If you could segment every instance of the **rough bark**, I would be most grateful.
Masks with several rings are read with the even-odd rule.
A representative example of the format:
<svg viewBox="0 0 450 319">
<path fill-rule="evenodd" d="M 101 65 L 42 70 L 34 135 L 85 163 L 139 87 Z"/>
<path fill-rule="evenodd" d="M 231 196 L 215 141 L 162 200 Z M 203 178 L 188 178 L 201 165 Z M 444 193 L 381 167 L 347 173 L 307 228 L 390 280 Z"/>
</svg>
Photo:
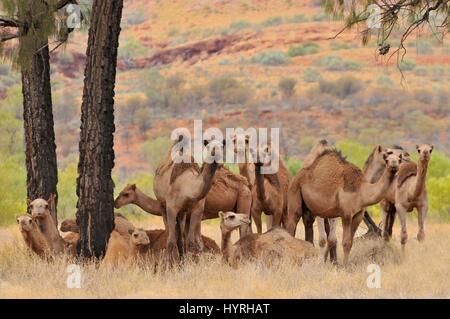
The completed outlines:
<svg viewBox="0 0 450 319">
<path fill-rule="evenodd" d="M 30 201 L 39 198 L 48 199 L 52 193 L 55 195 L 55 209 L 51 211 L 53 219 L 57 224 L 57 214 L 56 210 L 57 198 L 57 165 L 56 150 L 52 104 L 50 77 L 49 51 L 47 46 L 46 46 L 33 55 L 28 65 L 22 67 L 23 112 L 24 123 L 27 178 L 27 196 Z M 43 45 L 48 41 L 42 41 Z"/>
<path fill-rule="evenodd" d="M 115 130 L 114 119 L 114 92 L 116 73 L 117 53 L 123 4 L 123 0 L 94 0 L 92 7 L 91 22 L 89 34 L 81 119 L 81 133 L 79 147 L 80 156 L 78 168 L 77 191 L 78 198 L 77 223 L 80 228 L 80 240 L 77 248 L 80 255 L 89 258 L 93 257 L 100 258 L 104 256 L 108 239 L 114 227 L 114 200 L 113 196 L 114 184 L 111 177 L 111 172 L 114 165 L 113 135 Z"/>
</svg>

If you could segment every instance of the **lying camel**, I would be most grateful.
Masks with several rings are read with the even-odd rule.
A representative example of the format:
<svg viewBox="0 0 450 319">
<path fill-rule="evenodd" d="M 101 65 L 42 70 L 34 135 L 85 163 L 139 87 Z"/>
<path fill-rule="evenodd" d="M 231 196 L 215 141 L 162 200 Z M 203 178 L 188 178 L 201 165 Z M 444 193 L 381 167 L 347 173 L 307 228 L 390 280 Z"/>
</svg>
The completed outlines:
<svg viewBox="0 0 450 319">
<path fill-rule="evenodd" d="M 129 235 L 130 230 L 134 230 L 134 225 L 130 222 L 122 215 L 116 212 L 114 222 L 115 222 L 115 226 L 114 230 L 118 232 L 121 236 L 126 237 L 130 236 Z M 76 223 L 75 219 L 66 219 L 64 220 L 63 220 L 60 226 L 60 231 L 63 232 L 68 232 L 79 233 L 79 228 L 77 224 Z"/>
<path fill-rule="evenodd" d="M 60 235 L 56 225 L 50 211 L 50 205 L 46 200 L 42 199 L 36 199 L 29 204 L 29 209 L 30 209 L 32 218 L 35 220 L 47 242 L 50 249 L 53 254 L 58 254 L 63 252 L 65 245 L 64 241 Z"/>
<path fill-rule="evenodd" d="M 79 232 L 72 232 L 70 231 L 63 234 L 62 233 L 62 237 L 65 243 L 64 252 L 67 255 L 71 257 L 76 257 L 77 255 L 77 245 L 80 238 Z"/>
<path fill-rule="evenodd" d="M 292 235 L 295 231 L 296 226 L 302 214 L 302 206 L 304 205 L 316 216 L 324 218 L 332 218 L 341 217 L 343 229 L 344 264 L 347 264 L 349 255 L 352 245 L 354 235 L 363 217 L 365 207 L 372 205 L 381 201 L 392 183 L 401 161 L 400 157 L 394 154 L 384 156 L 387 165 L 381 178 L 375 183 L 370 183 L 365 179 L 361 170 L 354 165 L 346 161 L 338 151 L 333 150 L 322 153 L 309 167 L 303 169 L 298 173 L 296 183 L 291 185 L 289 193 L 288 230 Z"/>
<path fill-rule="evenodd" d="M 107 248 L 105 256 L 102 263 L 109 265 L 114 266 L 125 263 L 125 264 L 130 262 L 134 256 L 133 257 L 130 241 L 131 239 L 128 233 L 128 238 L 121 236 L 118 232 L 114 230 L 111 234 L 107 244 Z"/>
<path fill-rule="evenodd" d="M 250 219 L 245 214 L 236 214 L 232 212 L 220 212 L 221 223 L 220 225 L 222 236 L 222 252 L 224 260 L 228 262 L 232 267 L 237 267 L 240 262 L 256 260 L 264 263 L 269 266 L 284 259 L 288 259 L 299 265 L 307 258 L 313 257 L 317 255 L 313 245 L 307 242 L 293 237 L 286 231 L 280 228 L 274 228 L 263 234 L 250 234 L 241 239 L 233 245 L 231 242 L 231 235 L 232 231 L 240 227 L 242 223 L 250 224 Z"/>
<path fill-rule="evenodd" d="M 157 199 L 166 209 L 164 214 L 165 224 L 168 231 L 167 248 L 167 254 L 171 263 L 178 261 L 184 252 L 184 227 L 186 218 L 186 214 L 190 214 L 190 220 L 189 229 L 187 237 L 187 247 L 189 251 L 196 252 L 203 250 L 203 244 L 200 234 L 201 221 L 205 205 L 205 197 L 211 188 L 215 174 L 219 166 L 218 161 L 223 159 L 223 144 L 214 140 L 210 142 L 204 142 L 207 150 L 207 156 L 201 170 L 191 157 L 190 163 L 174 161 L 172 157 L 172 149 L 186 139 L 181 135 L 179 141 L 175 142 L 165 159 L 156 171 L 154 182 L 154 191 Z M 184 157 L 183 150 L 178 150 L 178 156 Z"/>
<path fill-rule="evenodd" d="M 386 202 L 395 206 L 395 210 L 399 217 L 401 225 L 401 241 L 403 249 L 408 239 L 406 224 L 406 213 L 412 211 L 415 207 L 418 211 L 418 222 L 419 230 L 417 236 L 418 241 L 423 241 L 425 237 L 424 222 L 428 208 L 428 200 L 426 188 L 426 180 L 428 165 L 435 146 L 423 144 L 415 146 L 420 157 L 417 164 L 413 162 L 407 162 L 402 164 L 399 169 L 396 180 L 389 190 L 385 198 Z M 382 221 L 384 237 L 387 240 L 389 236 L 388 234 L 390 225 L 386 222 L 388 213 L 385 209 L 385 206 L 382 206 L 383 221 Z M 395 214 L 392 220 L 392 225 L 395 218 Z"/>
<path fill-rule="evenodd" d="M 272 225 L 268 225 L 268 230 L 272 227 L 279 227 L 284 224 L 287 213 L 287 193 L 291 175 L 278 155 L 280 154 L 270 153 L 275 151 L 269 146 L 264 146 L 262 150 L 260 150 L 259 154 L 265 154 L 266 159 L 261 159 L 257 154 L 253 154 L 253 158 L 257 158 L 255 165 L 255 186 L 252 190 L 252 195 L 253 199 L 251 211 L 251 215 L 255 222 L 258 233 L 262 233 L 262 227 L 261 216 L 263 211 L 267 215 L 272 216 Z M 262 167 L 270 166 L 272 159 L 269 159 L 269 154 L 272 154 L 272 158 L 277 158 L 279 162 L 279 168 L 277 172 L 272 174 L 262 174 Z"/>
<path fill-rule="evenodd" d="M 35 253 L 41 257 L 45 257 L 49 255 L 50 251 L 50 248 L 48 244 L 46 239 L 40 230 L 36 222 L 30 215 L 26 214 L 27 215 L 21 215 L 16 218 L 17 223 L 19 226 L 21 234 L 27 246 Z"/>
</svg>

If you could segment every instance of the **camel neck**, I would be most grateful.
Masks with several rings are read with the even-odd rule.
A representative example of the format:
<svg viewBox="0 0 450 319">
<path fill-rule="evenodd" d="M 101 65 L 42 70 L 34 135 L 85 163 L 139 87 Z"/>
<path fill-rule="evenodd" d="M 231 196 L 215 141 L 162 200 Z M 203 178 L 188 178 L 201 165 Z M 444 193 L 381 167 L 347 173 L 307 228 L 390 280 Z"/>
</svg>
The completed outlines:
<svg viewBox="0 0 450 319">
<path fill-rule="evenodd" d="M 136 205 L 148 213 L 161 216 L 162 215 L 162 211 L 160 203 L 156 200 L 147 195 L 141 191 L 137 188 L 136 189 L 136 199 L 134 203 Z"/>
<path fill-rule="evenodd" d="M 231 255 L 232 248 L 231 241 L 231 231 L 226 231 L 222 230 L 222 234 L 221 249 L 223 257 L 224 260 L 229 261 L 229 259 Z"/>
<path fill-rule="evenodd" d="M 380 179 L 383 174 L 385 167 L 386 166 L 376 165 L 369 165 L 366 167 L 365 168 L 363 173 L 367 181 L 371 183 L 375 183 Z"/>
<path fill-rule="evenodd" d="M 370 206 L 379 202 L 382 200 L 389 189 L 395 177 L 396 172 L 386 167 L 382 176 L 377 182 L 373 183 L 368 183 L 370 182 L 363 183 L 361 189 L 363 204 L 364 207 Z"/>
<path fill-rule="evenodd" d="M 413 193 L 409 196 L 408 200 L 414 200 L 421 195 L 425 188 L 425 185 L 428 167 L 429 160 L 424 159 L 420 159 L 418 163 L 416 181 Z"/>
<path fill-rule="evenodd" d="M 213 163 L 205 163 L 203 166 L 201 171 L 200 178 L 202 178 L 202 187 L 200 190 L 199 194 L 196 198 L 196 200 L 200 200 L 204 198 L 211 188 L 215 173 L 218 168 L 218 163 L 214 161 Z"/>
</svg>

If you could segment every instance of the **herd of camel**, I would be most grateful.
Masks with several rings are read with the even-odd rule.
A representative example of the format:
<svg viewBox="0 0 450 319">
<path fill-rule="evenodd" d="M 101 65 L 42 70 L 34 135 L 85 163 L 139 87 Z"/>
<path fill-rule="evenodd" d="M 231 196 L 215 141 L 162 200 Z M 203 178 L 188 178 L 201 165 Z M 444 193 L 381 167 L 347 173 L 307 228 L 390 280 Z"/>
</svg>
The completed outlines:
<svg viewBox="0 0 450 319">
<path fill-rule="evenodd" d="M 420 158 L 417 163 L 411 160 L 408 152 L 399 146 L 389 147 L 377 145 L 368 158 L 362 170 L 349 162 L 325 139 L 314 145 L 303 166 L 294 178 L 279 159 L 279 170 L 273 174 L 262 174 L 262 167 L 271 164 L 267 157 L 261 159 L 259 154 L 274 153 L 270 145 L 265 145 L 263 149 L 251 150 L 248 135 L 233 138 L 234 146 L 239 137 L 245 143 L 245 162 L 239 165 L 239 174 L 235 174 L 224 166 L 217 158 L 223 158 L 224 143 L 213 140 L 205 141 L 208 157 L 201 167 L 192 159 L 191 163 L 179 163 L 172 159 L 172 147 L 156 171 L 154 181 L 155 199 L 145 194 L 134 184 L 126 186 L 114 201 L 117 209 L 130 204 L 137 205 L 146 212 L 163 218 L 165 229 L 149 230 L 137 228 L 121 214 L 115 214 L 115 227 L 108 241 L 104 262 L 114 264 L 139 260 L 161 260 L 165 257 L 170 265 L 179 262 L 188 251 L 193 257 L 201 253 L 222 254 L 224 260 L 234 267 L 243 261 L 259 261 L 269 265 L 278 260 L 288 259 L 299 265 L 306 259 L 318 255 L 313 243 L 314 236 L 313 223 L 317 218 L 319 234 L 319 246 L 323 248 L 322 257 L 337 263 L 337 253 L 336 219 L 340 217 L 342 222 L 343 263 L 347 264 L 356 230 L 363 219 L 368 226 L 375 225 L 365 209 L 379 202 L 382 213 L 381 230 L 375 226 L 384 240 L 389 240 L 395 219 L 398 214 L 401 225 L 401 243 L 403 249 L 407 241 L 406 214 L 416 208 L 418 212 L 418 241 L 425 239 L 424 222 L 428 207 L 426 184 L 427 169 L 434 146 L 425 144 L 415 146 Z M 75 220 L 67 219 L 61 223 L 59 230 L 51 214 L 54 197 L 47 200 L 37 199 L 29 203 L 29 213 L 16 218 L 27 247 L 42 257 L 64 254 L 76 257 L 79 230 Z M 216 218 L 220 218 L 221 248 L 211 239 L 201 235 L 201 221 Z M 305 228 L 305 240 L 295 238 L 296 228 L 301 218 Z M 231 232 L 238 229 L 240 238 L 235 244 L 231 243 Z M 262 233 L 262 212 L 267 216 L 267 232 Z M 255 224 L 257 233 L 252 232 L 252 220 Z"/>
</svg>

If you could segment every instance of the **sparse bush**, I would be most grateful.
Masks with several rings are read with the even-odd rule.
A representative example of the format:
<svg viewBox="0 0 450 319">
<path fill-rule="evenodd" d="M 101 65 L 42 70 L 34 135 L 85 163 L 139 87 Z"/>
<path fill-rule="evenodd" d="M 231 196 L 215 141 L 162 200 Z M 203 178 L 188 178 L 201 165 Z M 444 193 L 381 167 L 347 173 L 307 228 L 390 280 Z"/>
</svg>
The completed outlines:
<svg viewBox="0 0 450 319">
<path fill-rule="evenodd" d="M 252 27 L 250 26 L 252 25 L 248 22 L 244 20 L 239 20 L 232 22 L 229 27 L 232 31 L 238 31 Z"/>
<path fill-rule="evenodd" d="M 236 104 L 242 104 L 246 102 L 250 98 L 251 92 L 248 87 L 245 86 L 235 79 L 230 77 L 220 77 L 212 80 L 208 85 L 211 96 L 219 102 L 223 103 Z"/>
<path fill-rule="evenodd" d="M 60 51 L 58 54 L 58 58 L 60 63 L 63 64 L 72 64 L 74 61 L 73 54 L 67 51 Z"/>
<path fill-rule="evenodd" d="M 277 16 L 275 17 L 271 17 L 265 20 L 261 23 L 263 25 L 261 26 L 268 27 L 275 26 L 279 25 L 283 23 L 283 19 L 281 17 Z"/>
<path fill-rule="evenodd" d="M 433 94 L 425 90 L 417 90 L 414 95 L 416 100 L 417 100 L 425 104 L 431 104 L 433 100 Z"/>
<path fill-rule="evenodd" d="M 331 50 L 336 51 L 341 50 L 345 50 L 350 49 L 356 47 L 357 47 L 357 45 L 352 43 L 353 44 L 351 44 L 344 42 L 338 41 L 334 41 L 330 43 L 330 46 Z"/>
<path fill-rule="evenodd" d="M 320 74 L 318 70 L 312 68 L 308 68 L 304 70 L 303 78 L 304 82 L 309 83 L 314 83 L 319 82 L 322 80 L 322 76 Z"/>
<path fill-rule="evenodd" d="M 229 59 L 223 59 L 217 64 L 222 65 L 230 65 L 231 63 Z"/>
<path fill-rule="evenodd" d="M 170 90 L 179 91 L 185 83 L 185 79 L 179 74 L 177 74 L 172 76 L 171 76 L 166 79 L 166 87 Z"/>
<path fill-rule="evenodd" d="M 303 165 L 303 162 L 300 160 L 293 157 L 289 157 L 286 162 L 286 165 L 291 175 L 294 176 L 299 172 Z"/>
<path fill-rule="evenodd" d="M 377 84 L 380 86 L 385 87 L 389 87 L 393 85 L 394 85 L 394 83 L 391 78 L 390 78 L 388 74 L 384 74 L 377 79 Z"/>
<path fill-rule="evenodd" d="M 289 59 L 285 52 L 272 50 L 268 50 L 259 53 L 256 55 L 252 57 L 251 62 L 256 64 L 260 64 L 266 66 L 272 66 L 283 65 L 287 64 L 289 61 Z"/>
<path fill-rule="evenodd" d="M 417 67 L 414 72 L 417 76 L 424 76 L 428 75 L 428 71 L 427 68 L 423 67 Z"/>
<path fill-rule="evenodd" d="M 141 24 L 146 21 L 146 17 L 145 12 L 141 11 L 136 11 L 134 12 L 129 14 L 126 19 L 127 23 L 131 25 L 137 25 Z"/>
<path fill-rule="evenodd" d="M 345 60 L 340 57 L 336 56 L 327 56 L 316 60 L 316 64 L 319 66 L 326 68 L 327 70 L 334 71 L 342 71 L 359 70 L 361 66 L 362 65 L 358 62 L 350 60 Z"/>
<path fill-rule="evenodd" d="M 158 137 L 154 139 L 149 140 L 144 143 L 141 148 L 141 153 L 144 158 L 150 163 L 153 173 L 162 161 L 164 157 L 168 151 L 172 142 L 169 137 L 163 137 Z"/>
<path fill-rule="evenodd" d="M 321 81 L 319 84 L 319 89 L 321 93 L 325 93 L 333 95 L 341 98 L 345 98 L 356 93 L 362 89 L 362 84 L 357 78 L 345 76 L 335 81 Z"/>
<path fill-rule="evenodd" d="M 299 23 L 307 22 L 309 20 L 302 14 L 298 14 L 292 17 L 287 19 L 287 22 L 292 24 Z"/>
<path fill-rule="evenodd" d="M 295 87 L 298 81 L 292 78 L 282 78 L 279 82 L 278 86 L 284 98 L 291 98 L 295 93 Z"/>
<path fill-rule="evenodd" d="M 328 21 L 329 19 L 327 15 L 325 13 L 321 12 L 322 13 L 315 14 L 313 17 L 313 21 L 317 22 Z"/>
<path fill-rule="evenodd" d="M 400 62 L 400 69 L 403 71 L 412 71 L 416 67 L 416 63 L 412 60 L 410 60 L 404 59 L 404 60 Z"/>
<path fill-rule="evenodd" d="M 301 56 L 318 53 L 319 49 L 318 45 L 314 43 L 309 42 L 304 44 L 295 46 L 290 46 L 288 50 L 288 56 L 290 57 Z"/>
</svg>

